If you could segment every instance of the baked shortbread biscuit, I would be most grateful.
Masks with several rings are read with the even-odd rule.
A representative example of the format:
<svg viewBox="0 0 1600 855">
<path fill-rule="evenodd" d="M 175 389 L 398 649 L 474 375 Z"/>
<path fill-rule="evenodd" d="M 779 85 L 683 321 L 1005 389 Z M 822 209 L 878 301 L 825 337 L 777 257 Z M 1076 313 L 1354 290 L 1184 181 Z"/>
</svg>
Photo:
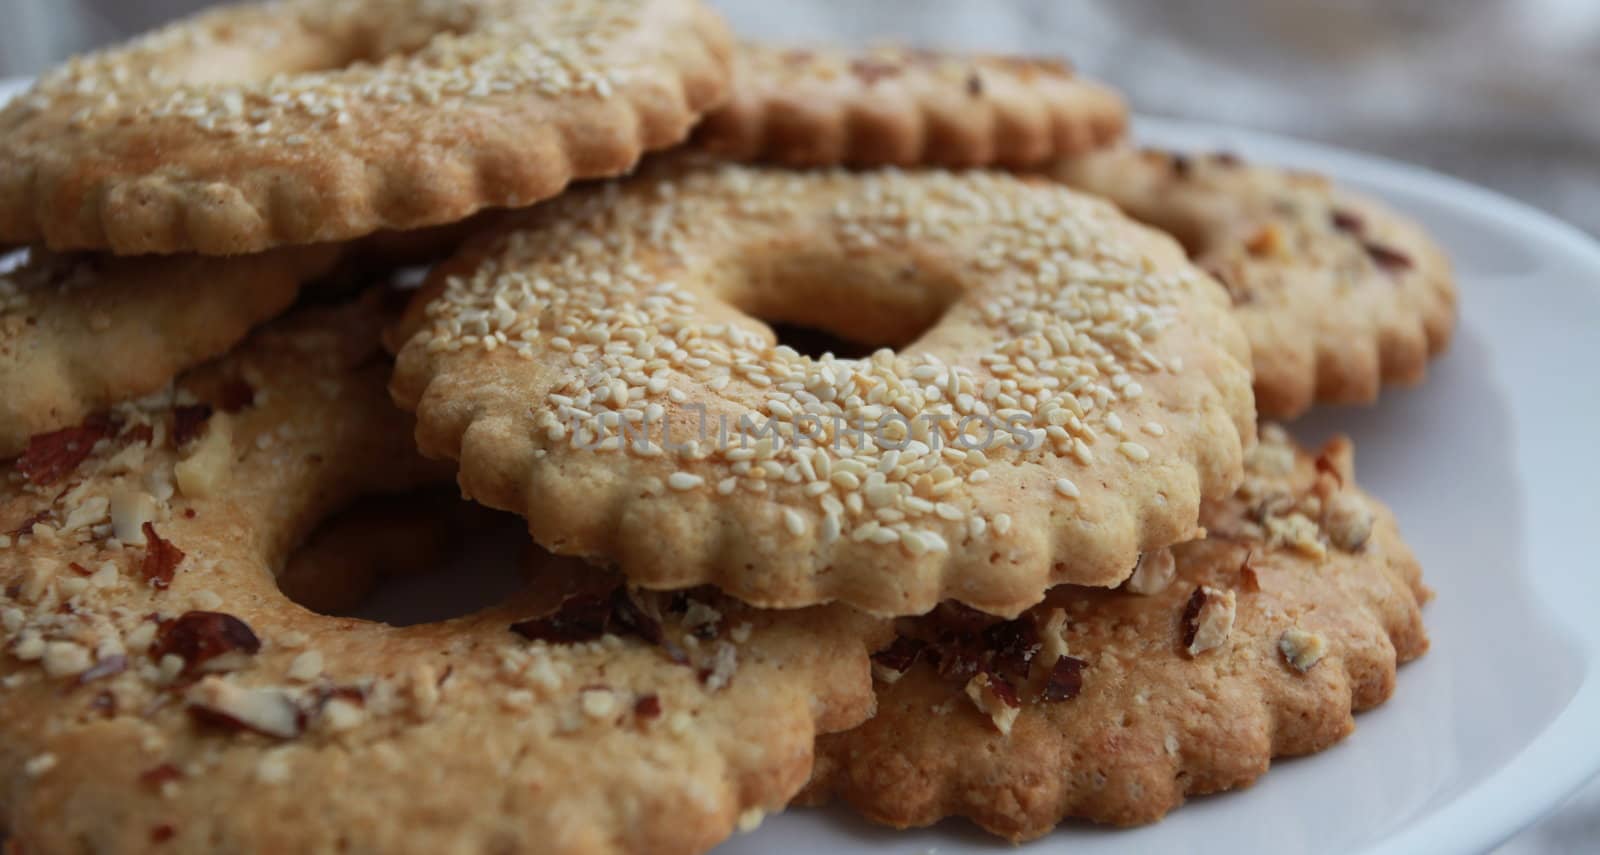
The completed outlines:
<svg viewBox="0 0 1600 855">
<path fill-rule="evenodd" d="M 0 113 L 0 241 L 33 242 L 60 249 L 110 249 L 120 254 L 192 252 L 235 255 L 290 244 L 342 241 L 383 229 L 409 229 L 459 220 L 485 207 L 526 205 L 557 194 L 573 179 L 622 174 L 646 151 L 678 143 L 702 113 L 726 97 L 732 41 L 720 20 L 697 0 L 283 0 L 230 6 L 195 16 L 109 50 L 79 58 L 50 73 Z"/>
<path fill-rule="evenodd" d="M 735 53 L 734 93 L 729 103 L 710 113 L 694 132 L 695 144 L 727 158 L 810 166 L 847 164 L 857 166 L 910 165 L 1029 167 L 1098 149 L 1123 136 L 1127 123 L 1127 106 L 1111 88 L 1079 76 L 1060 60 L 988 55 L 970 55 L 891 46 L 854 51 L 745 43 Z"/>
<path fill-rule="evenodd" d="M 1348 190 L 1319 175 L 1244 163 L 1229 155 L 1194 156 L 1147 150 L 1122 149 L 1060 163 L 1054 174 L 1072 186 L 1110 199 L 1137 219 L 1172 233 L 1188 248 L 1195 261 L 1226 285 L 1253 348 L 1257 405 L 1264 418 L 1292 418 L 1316 403 L 1372 403 L 1385 383 L 1413 384 L 1424 378 L 1427 362 L 1447 347 L 1456 319 L 1456 293 L 1448 258 L 1422 228 L 1380 202 Z"/>
<path fill-rule="evenodd" d="M 97 255 L 51 255 L 37 250 L 23 267 L 0 275 L 0 459 L 22 452 L 30 437 L 74 426 L 115 402 L 162 390 L 181 371 L 222 354 L 243 339 L 253 327 L 290 307 L 307 281 L 331 269 L 340 255 L 336 249 L 327 246 L 290 249 L 224 260 L 194 256 L 122 258 Z"/>
<path fill-rule="evenodd" d="M 34 249 L 20 268 L 0 274 L 0 460 L 22 451 L 30 437 L 75 426 L 114 403 L 164 390 L 177 375 L 233 348 L 259 325 L 281 314 L 309 289 L 317 300 L 337 299 L 406 265 L 425 265 L 452 251 L 468 234 L 493 222 L 496 211 L 458 223 L 407 232 L 381 232 L 348 244 L 290 248 L 225 259 L 191 255 L 118 257 L 101 254 L 54 254 Z"/>
<path fill-rule="evenodd" d="M 1057 582 L 1115 586 L 1141 551 L 1194 537 L 1200 498 L 1226 496 L 1237 483 L 1242 446 L 1254 433 L 1244 342 L 1215 283 L 1187 264 L 1177 244 L 1120 216 L 1110 205 L 1053 184 L 994 173 L 794 172 L 679 159 L 625 181 L 581 189 L 502 226 L 435 270 L 395 338 L 403 343 L 392 391 L 419 416 L 418 439 L 424 453 L 460 460 L 463 491 L 476 501 L 526 515 L 536 542 L 556 552 L 615 562 L 632 583 L 661 590 L 711 583 L 754 605 L 786 608 L 838 600 L 878 614 L 922 613 L 948 597 L 1004 615 L 1021 611 Z M 779 343 L 761 319 L 818 327 L 849 340 L 887 346 L 864 360 L 805 355 Z"/>
<path fill-rule="evenodd" d="M 820 740 L 817 771 L 806 800 L 842 799 L 875 821 L 901 827 L 926 825 L 948 816 L 966 816 L 993 833 L 1014 840 L 1037 837 L 1070 816 L 1123 826 L 1154 821 L 1191 796 L 1245 786 L 1265 772 L 1272 757 L 1320 751 L 1352 732 L 1352 713 L 1384 702 L 1395 688 L 1396 665 L 1421 655 L 1428 648 L 1418 606 L 1429 594 L 1388 510 L 1354 485 L 1349 441 L 1336 439 L 1315 456 L 1295 447 L 1280 428 L 1265 427 L 1238 495 L 1206 508 L 1207 539 L 1147 554 L 1122 590 L 1061 587 L 1019 620 L 1004 622 L 945 606 L 930 616 L 900 621 L 898 640 L 874 656 L 880 702 L 876 716 L 859 729 Z"/>
<path fill-rule="evenodd" d="M 0 510 L 0 799 L 13 844 L 24 851 L 681 853 L 705 850 L 762 810 L 779 809 L 806 780 L 817 732 L 856 724 L 873 703 L 867 655 L 878 623 L 837 607 L 763 614 L 707 592 L 637 596 L 602 572 L 581 567 L 545 573 L 526 597 L 457 620 L 400 628 L 308 613 L 281 594 L 272 575 L 315 522 L 361 494 L 409 489 L 450 475 L 415 455 L 407 417 L 394 411 L 383 386 L 390 369 L 377 346 L 378 313 L 364 306 L 309 312 L 273 325 L 227 358 L 183 378 L 175 408 L 132 404 L 28 454 L 6 471 Z"/>
</svg>

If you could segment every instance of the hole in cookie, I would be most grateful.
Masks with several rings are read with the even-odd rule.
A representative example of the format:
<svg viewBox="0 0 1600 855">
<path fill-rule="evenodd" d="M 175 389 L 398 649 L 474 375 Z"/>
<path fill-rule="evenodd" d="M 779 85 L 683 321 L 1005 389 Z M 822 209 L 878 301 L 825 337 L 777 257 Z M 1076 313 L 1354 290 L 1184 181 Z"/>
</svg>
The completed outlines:
<svg viewBox="0 0 1600 855">
<path fill-rule="evenodd" d="M 874 349 L 871 345 L 848 340 L 822 329 L 794 324 L 779 322 L 770 325 L 776 335 L 780 345 L 785 345 L 804 355 L 819 359 L 827 353 L 842 359 L 856 359 L 870 356 Z"/>
<path fill-rule="evenodd" d="M 448 620 L 503 603 L 525 586 L 528 542 L 524 523 L 515 516 L 496 512 L 458 498 L 453 490 L 439 489 L 397 495 L 365 497 L 325 520 L 288 559 L 278 577 L 279 588 L 294 602 L 321 614 L 370 620 L 400 626 Z"/>
<path fill-rule="evenodd" d="M 769 324 L 779 341 L 812 358 L 828 353 L 840 358 L 862 358 L 881 348 L 902 349 L 921 338 L 961 296 L 961 286 L 947 271 L 933 270 L 910 259 L 879 258 L 843 260 L 839 258 L 798 253 L 776 253 L 736 266 L 745 276 L 720 288 L 727 300 L 742 311 Z"/>
</svg>

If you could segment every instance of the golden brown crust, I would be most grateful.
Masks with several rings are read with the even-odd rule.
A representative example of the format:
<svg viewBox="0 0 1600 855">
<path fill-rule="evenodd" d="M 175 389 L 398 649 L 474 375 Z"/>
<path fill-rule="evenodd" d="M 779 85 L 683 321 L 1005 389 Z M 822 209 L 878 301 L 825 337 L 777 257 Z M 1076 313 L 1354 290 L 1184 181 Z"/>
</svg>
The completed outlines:
<svg viewBox="0 0 1600 855">
<path fill-rule="evenodd" d="M 1119 95 L 1105 86 L 1077 75 L 1060 61 L 991 55 L 967 55 L 893 46 L 851 51 L 744 43 L 734 56 L 734 94 L 727 104 L 711 112 L 695 130 L 694 144 L 726 158 L 799 166 L 844 165 L 862 166 L 911 165 L 1028 167 L 1099 149 L 1124 135 L 1128 110 Z"/>
<path fill-rule="evenodd" d="M 866 657 L 877 623 L 837 608 L 763 614 L 709 593 L 691 593 L 686 612 L 661 599 L 633 598 L 624 624 L 620 588 L 598 571 L 568 563 L 543 569 L 527 596 L 461 619 L 403 628 L 311 614 L 283 597 L 272 574 L 316 521 L 360 494 L 400 490 L 449 476 L 415 454 L 406 417 L 394 411 L 383 388 L 389 367 L 376 346 L 379 313 L 369 304 L 297 315 L 262 331 L 226 359 L 186 376 L 172 405 L 126 405 L 6 470 L 0 500 L 0 781 L 4 824 L 26 852 L 249 851 L 676 853 L 701 852 L 729 834 L 746 811 L 779 809 L 806 780 L 816 733 L 859 723 L 872 704 Z M 564 645 L 548 632 L 548 612 L 597 581 L 613 596 L 603 629 Z"/>
<path fill-rule="evenodd" d="M 209 11 L 111 50 L 82 57 L 47 75 L 0 113 L 0 241 L 41 242 L 55 249 L 109 249 L 121 254 L 182 252 L 235 255 L 283 245 L 341 241 L 386 228 L 407 229 L 460 220 L 485 207 L 526 205 L 558 193 L 573 179 L 622 174 L 645 152 L 678 143 L 702 113 L 725 98 L 731 42 L 721 21 L 697 0 L 470 0 L 288 0 Z"/>
<path fill-rule="evenodd" d="M 1393 692 L 1397 666 L 1428 649 L 1418 606 L 1429 594 L 1388 510 L 1353 486 L 1349 442 L 1337 439 L 1316 456 L 1300 451 L 1277 428 L 1264 428 L 1244 486 L 1234 499 L 1207 507 L 1208 539 L 1174 547 L 1175 579 L 1148 586 L 1149 594 L 1060 587 L 1024 618 L 1034 681 L 1017 680 L 1020 708 L 994 706 L 992 719 L 962 691 L 959 651 L 1003 651 L 1012 634 L 991 629 L 964 643 L 960 614 L 901 620 L 901 635 L 930 642 L 913 661 L 880 654 L 879 712 L 861 728 L 819 740 L 817 771 L 804 799 L 840 798 L 876 821 L 899 827 L 928 825 L 946 816 L 966 816 L 993 833 L 1014 840 L 1037 837 L 1070 816 L 1123 826 L 1154 821 L 1193 795 L 1246 786 L 1266 770 L 1272 757 L 1314 753 L 1344 738 L 1354 727 L 1352 713 L 1380 704 Z M 1056 701 L 1042 700 L 1038 678 L 1058 653 L 1076 661 L 1055 685 Z M 1066 632 L 1050 641 L 1051 612 L 1065 618 Z M 941 666 L 931 664 L 930 651 L 941 651 Z"/>
<path fill-rule="evenodd" d="M 310 247 L 231 259 L 214 259 L 195 256 L 126 258 L 33 253 L 27 266 L 0 276 L 0 460 L 22 452 L 31 436 L 78 424 L 115 402 L 159 391 L 182 371 L 221 354 L 242 340 L 252 328 L 291 306 L 306 281 L 330 269 L 339 255 L 333 247 Z"/>
<path fill-rule="evenodd" d="M 395 339 L 402 343 L 393 390 L 400 404 L 419 413 L 418 440 L 425 453 L 460 460 L 462 488 L 476 501 L 527 515 L 535 540 L 557 552 L 614 560 L 634 584 L 665 589 L 712 583 L 758 606 L 791 607 L 837 600 L 880 614 L 921 613 L 948 596 L 1008 615 L 1030 606 L 1056 581 L 1113 586 L 1127 575 L 1139 551 L 1193 537 L 1200 499 L 1230 493 L 1254 418 L 1242 361 L 1247 351 L 1214 284 L 1188 266 L 1176 244 L 1119 216 L 1110 206 L 1052 185 L 995 173 L 799 173 L 688 160 L 665 163 L 630 180 L 576 191 L 504 226 L 435 271 Z M 771 328 L 746 311 L 771 320 L 815 325 L 857 341 L 903 345 L 861 360 L 806 356 L 776 343 Z"/>
<path fill-rule="evenodd" d="M 1414 384 L 1423 379 L 1428 361 L 1447 348 L 1455 323 L 1456 294 L 1448 258 L 1422 228 L 1380 202 L 1345 189 L 1322 176 L 1242 163 L 1229 156 L 1196 156 L 1124 149 L 1061 163 L 1055 174 L 1069 185 L 1108 198 L 1137 219 L 1173 233 L 1189 249 L 1195 261 L 1228 287 L 1253 348 L 1257 405 L 1264 418 L 1293 418 L 1315 403 L 1366 404 L 1376 400 L 1383 383 Z"/>
</svg>

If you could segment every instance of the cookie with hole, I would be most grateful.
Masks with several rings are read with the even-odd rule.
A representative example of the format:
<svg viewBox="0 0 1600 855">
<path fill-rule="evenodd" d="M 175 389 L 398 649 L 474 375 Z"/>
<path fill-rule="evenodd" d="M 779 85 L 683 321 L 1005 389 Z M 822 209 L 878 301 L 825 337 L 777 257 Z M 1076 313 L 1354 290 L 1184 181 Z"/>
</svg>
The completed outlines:
<svg viewBox="0 0 1600 855">
<path fill-rule="evenodd" d="M 120 254 L 196 252 L 215 255 L 255 252 L 285 245 L 343 241 L 384 229 L 411 229 L 458 220 L 485 208 L 523 206 L 557 194 L 572 180 L 626 173 L 644 152 L 677 144 L 701 115 L 727 97 L 731 40 L 722 21 L 698 0 L 287 0 L 239 4 L 208 11 L 54 69 L 0 112 L 0 242 L 41 243 L 55 250 L 110 250 Z"/>
<path fill-rule="evenodd" d="M 465 494 L 490 506 L 524 514 L 536 541 L 550 550 L 615 564 L 632 583 L 657 590 L 713 584 L 755 605 L 785 609 L 837 600 L 879 615 L 920 614 L 948 597 L 999 614 L 1016 614 L 1057 583 L 1118 585 L 1139 552 L 1195 537 L 1201 497 L 1224 497 L 1235 487 L 1254 424 L 1244 340 L 1222 294 L 1170 239 L 1125 219 L 1110 205 L 1050 183 L 990 172 L 788 171 L 679 156 L 626 180 L 583 188 L 501 224 L 435 270 L 392 337 L 400 349 L 392 392 L 403 407 L 416 412 L 422 452 L 459 461 Z M 878 348 L 868 359 L 813 357 L 776 342 L 768 321 L 810 326 Z"/>
<path fill-rule="evenodd" d="M 1299 416 L 1315 403 L 1371 404 L 1386 384 L 1412 385 L 1424 380 L 1428 363 L 1447 348 L 1455 326 L 1457 297 L 1450 262 L 1436 241 L 1419 225 L 1386 204 L 1345 187 L 1322 175 L 1249 163 L 1228 154 L 1193 154 L 1125 148 L 1068 160 L 1053 168 L 1053 175 L 1071 186 L 1109 199 L 1136 219 L 1175 234 L 1197 262 L 1226 287 L 1252 345 L 1257 405 L 1263 417 L 1283 419 Z"/>
<path fill-rule="evenodd" d="M 1299 448 L 1276 426 L 1264 426 L 1239 493 L 1206 509 L 1207 538 L 1144 555 L 1130 580 L 1118 591 L 1063 586 L 1018 620 L 1001 621 L 948 605 L 929 616 L 899 620 L 897 640 L 873 656 L 880 706 L 863 727 L 819 740 L 817 770 L 802 802 L 843 801 L 874 821 L 898 827 L 925 826 L 949 816 L 967 817 L 987 831 L 1013 841 L 1037 838 L 1068 817 L 1122 826 L 1154 822 L 1192 796 L 1247 786 L 1266 771 L 1272 758 L 1323 751 L 1352 733 L 1355 713 L 1381 704 L 1394 692 L 1398 665 L 1421 656 L 1429 646 L 1418 606 L 1432 596 L 1388 509 L 1355 486 L 1350 442 L 1338 438 L 1316 453 Z"/>
<path fill-rule="evenodd" d="M 858 166 L 1033 167 L 1102 148 L 1123 137 L 1128 120 L 1127 107 L 1115 90 L 1078 74 L 1066 62 L 1052 59 L 958 53 L 890 45 L 858 50 L 742 43 L 734 55 L 733 95 L 727 104 L 709 113 L 694 131 L 693 144 L 729 159 L 801 166 Z"/>
<path fill-rule="evenodd" d="M 340 257 L 338 248 L 320 245 L 229 259 L 194 256 L 121 258 L 91 254 L 56 255 L 35 249 L 21 268 L 0 275 L 0 459 L 24 452 L 33 437 L 47 444 L 54 431 L 68 430 L 117 402 L 162 391 L 179 373 L 226 352 L 262 322 L 287 310 L 308 282 L 332 270 Z"/>
<path fill-rule="evenodd" d="M 356 498 L 448 482 L 451 471 L 416 454 L 408 417 L 394 409 L 384 388 L 391 368 L 377 341 L 385 300 L 369 299 L 350 305 L 308 309 L 273 323 L 223 359 L 185 375 L 172 401 L 126 403 L 6 468 L 0 499 L 0 774 L 5 825 L 24 851 L 297 851 L 638 853 L 703 851 L 764 810 L 780 809 L 806 780 L 817 733 L 855 725 L 871 710 L 868 652 L 878 641 L 879 623 L 839 608 L 763 614 L 703 591 L 668 597 L 635 594 L 587 565 L 544 571 L 529 594 L 454 620 L 400 627 L 314 613 L 289 600 L 273 576 L 317 521 Z"/>
<path fill-rule="evenodd" d="M 375 281 L 409 266 L 425 266 L 450 252 L 473 232 L 495 221 L 496 211 L 457 223 L 406 232 L 381 232 L 347 244 L 294 247 L 227 259 L 191 255 L 124 257 L 90 253 L 55 254 L 36 248 L 28 251 L 20 267 L 0 274 L 0 460 L 23 452 L 32 438 L 71 428 L 122 400 L 168 393 L 176 376 L 230 350 L 259 326 L 301 302 L 340 302 Z"/>
</svg>

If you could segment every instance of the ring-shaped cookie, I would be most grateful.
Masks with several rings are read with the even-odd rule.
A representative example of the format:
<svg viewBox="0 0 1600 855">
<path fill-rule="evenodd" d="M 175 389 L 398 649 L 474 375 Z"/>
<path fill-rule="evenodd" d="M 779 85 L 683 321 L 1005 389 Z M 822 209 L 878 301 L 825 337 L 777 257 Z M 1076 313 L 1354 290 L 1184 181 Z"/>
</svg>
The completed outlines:
<svg viewBox="0 0 1600 855">
<path fill-rule="evenodd" d="M 72 427 L 116 402 L 161 390 L 178 374 L 232 348 L 257 325 L 290 307 L 307 281 L 331 269 L 340 253 L 332 246 L 285 249 L 246 257 L 223 259 L 194 256 L 121 258 L 98 255 L 54 255 L 34 250 L 23 267 L 0 275 L 0 459 L 23 452 L 31 437 Z"/>
<path fill-rule="evenodd" d="M 305 313 L 271 326 L 232 355 L 181 380 L 177 407 L 126 404 L 48 459 L 59 479 L 40 487 L 33 471 L 7 470 L 0 508 L 0 762 L 5 826 L 23 851 L 251 851 L 679 853 L 701 852 L 762 811 L 780 809 L 807 778 L 816 733 L 859 723 L 872 704 L 867 656 L 876 623 L 837 607 L 779 614 L 758 612 L 707 592 L 636 596 L 600 571 L 571 562 L 543 569 L 526 597 L 458 619 L 403 628 L 308 613 L 281 594 L 272 573 L 317 520 L 361 494 L 407 488 L 449 476 L 416 455 L 405 415 L 395 412 L 384 388 L 389 367 L 376 345 L 380 314 L 364 306 Z"/>
<path fill-rule="evenodd" d="M 459 220 L 485 207 L 526 205 L 560 192 L 573 179 L 625 173 L 643 152 L 676 143 L 726 92 L 731 41 L 719 19 L 697 0 L 287 0 L 228 6 L 173 24 L 121 46 L 79 58 L 47 74 L 0 113 L 0 240 L 43 243 L 55 249 L 109 249 L 121 254 L 182 252 L 235 255 L 284 245 L 346 240 L 382 229 L 407 229 Z"/>
<path fill-rule="evenodd" d="M 963 816 L 1012 841 L 1038 837 L 1069 816 L 1124 826 L 1155 821 L 1191 796 L 1247 786 L 1267 770 L 1271 759 L 1325 750 L 1353 732 L 1353 713 L 1382 704 L 1395 690 L 1397 665 L 1421 656 L 1429 646 L 1418 605 L 1431 596 L 1389 510 L 1355 486 L 1351 443 L 1337 438 L 1316 454 L 1303 450 L 1275 426 L 1264 426 L 1239 494 L 1206 507 L 1207 538 L 1148 554 L 1123 589 L 1109 591 L 1063 586 L 1018 620 L 1001 622 L 952 607 L 899 622 L 900 638 L 874 656 L 879 712 L 858 729 L 820 739 L 816 775 L 803 800 L 839 798 L 875 821 L 899 827 L 928 825 L 948 816 Z"/>
<path fill-rule="evenodd" d="M 1322 175 L 1248 163 L 1229 155 L 1194 155 L 1148 150 L 1122 149 L 1061 162 L 1054 174 L 1072 187 L 1110 199 L 1134 218 L 1172 233 L 1188 248 L 1194 261 L 1226 285 L 1252 347 L 1257 407 L 1265 418 L 1297 417 L 1315 403 L 1371 404 L 1384 384 L 1416 384 L 1424 378 L 1428 362 L 1447 348 L 1456 322 L 1456 293 L 1450 264 L 1443 250 L 1421 226 L 1379 201 L 1341 186 Z"/>
<path fill-rule="evenodd" d="M 1114 90 L 1079 75 L 1066 62 L 1034 58 L 965 54 L 892 46 L 853 51 L 743 43 L 735 54 L 733 96 L 695 128 L 694 144 L 725 158 L 809 166 L 838 165 L 866 166 L 1031 167 L 1096 150 L 1122 137 L 1128 120 L 1126 104 Z"/>
<path fill-rule="evenodd" d="M 460 460 L 462 489 L 477 501 L 526 515 L 536 542 L 559 553 L 604 558 L 645 588 L 678 588 L 710 583 L 759 606 L 792 607 L 838 600 L 878 614 L 920 614 L 948 597 L 1003 615 L 1031 606 L 1055 582 L 1113 586 L 1128 575 L 1139 552 L 1193 537 L 1201 496 L 1227 495 L 1238 478 L 1242 444 L 1254 434 L 1245 345 L 1221 290 L 1185 260 L 1177 244 L 1120 216 L 1110 205 L 1053 184 L 994 173 L 790 172 L 691 160 L 669 161 L 627 180 L 577 191 L 502 226 L 435 270 L 400 332 L 395 398 L 417 414 L 423 452 Z M 759 318 L 814 326 L 855 341 L 898 346 L 862 359 L 807 356 L 779 343 Z"/>
</svg>

